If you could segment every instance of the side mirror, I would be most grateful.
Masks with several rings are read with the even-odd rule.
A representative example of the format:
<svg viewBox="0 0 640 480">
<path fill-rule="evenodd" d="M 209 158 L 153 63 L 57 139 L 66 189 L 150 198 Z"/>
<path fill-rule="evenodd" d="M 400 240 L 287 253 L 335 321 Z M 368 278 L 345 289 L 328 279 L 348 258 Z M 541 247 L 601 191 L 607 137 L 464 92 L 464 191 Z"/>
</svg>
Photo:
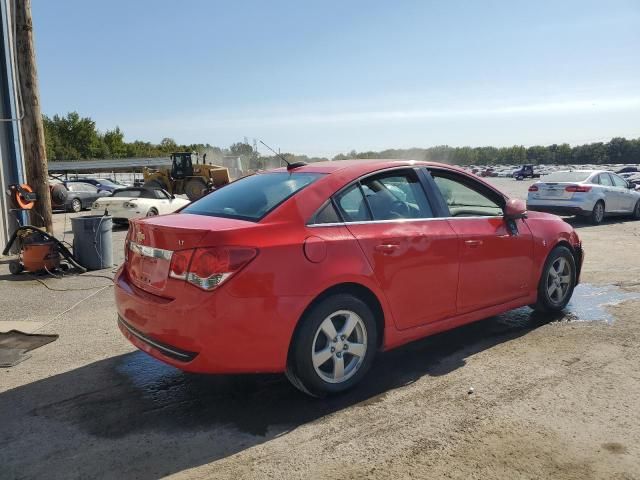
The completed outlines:
<svg viewBox="0 0 640 480">
<path fill-rule="evenodd" d="M 171 199 L 175 199 L 176 198 L 174 194 L 171 194 L 170 197 Z"/>
<path fill-rule="evenodd" d="M 512 220 L 527 218 L 526 211 L 527 213 L 526 204 L 523 200 L 519 199 L 511 199 L 507 201 L 504 210 L 504 216 L 505 220 Z"/>
</svg>

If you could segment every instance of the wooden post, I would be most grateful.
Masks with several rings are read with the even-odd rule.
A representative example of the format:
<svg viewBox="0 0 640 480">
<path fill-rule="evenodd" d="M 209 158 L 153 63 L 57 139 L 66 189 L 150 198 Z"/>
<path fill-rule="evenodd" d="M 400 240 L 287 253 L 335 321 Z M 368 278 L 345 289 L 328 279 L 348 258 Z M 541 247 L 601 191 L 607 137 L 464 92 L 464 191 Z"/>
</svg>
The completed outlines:
<svg viewBox="0 0 640 480">
<path fill-rule="evenodd" d="M 21 125 L 27 181 L 37 194 L 38 199 L 31 214 L 31 223 L 44 228 L 52 234 L 52 214 L 43 123 L 40 105 L 37 73 L 33 40 L 33 31 L 31 9 L 31 0 L 19 0 L 14 3 L 16 10 L 16 24 L 17 68 L 24 111 L 24 115 Z"/>
</svg>

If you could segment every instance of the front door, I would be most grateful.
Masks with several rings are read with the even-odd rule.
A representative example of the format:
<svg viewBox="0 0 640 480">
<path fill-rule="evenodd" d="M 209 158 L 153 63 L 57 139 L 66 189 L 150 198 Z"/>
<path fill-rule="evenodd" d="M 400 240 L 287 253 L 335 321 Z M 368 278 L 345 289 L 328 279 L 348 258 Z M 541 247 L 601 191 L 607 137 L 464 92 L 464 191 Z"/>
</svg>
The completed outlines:
<svg viewBox="0 0 640 480">
<path fill-rule="evenodd" d="M 458 315 L 464 313 L 500 304 L 528 295 L 532 288 L 531 277 L 533 270 L 533 240 L 531 232 L 525 220 L 517 220 L 510 225 L 504 220 L 502 208 L 504 201 L 502 196 L 485 185 L 469 176 L 449 171 L 432 170 L 431 174 L 449 209 L 449 223 L 457 235 L 460 254 L 460 266 L 457 302 Z"/>
<path fill-rule="evenodd" d="M 447 318 L 455 314 L 458 276 L 458 248 L 457 237 L 447 219 L 436 218 L 414 169 L 402 169 L 383 173 L 365 178 L 336 196 L 336 202 L 341 211 L 347 226 L 363 250 L 390 305 L 397 328 L 405 329 Z"/>
</svg>

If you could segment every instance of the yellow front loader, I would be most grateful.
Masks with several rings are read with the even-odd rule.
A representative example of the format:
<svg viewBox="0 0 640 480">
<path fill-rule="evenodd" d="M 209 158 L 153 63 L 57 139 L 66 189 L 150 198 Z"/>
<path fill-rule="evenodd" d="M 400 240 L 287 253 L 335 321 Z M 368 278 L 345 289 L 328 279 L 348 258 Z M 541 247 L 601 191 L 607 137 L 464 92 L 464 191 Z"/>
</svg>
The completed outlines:
<svg viewBox="0 0 640 480">
<path fill-rule="evenodd" d="M 162 188 L 173 194 L 186 194 L 190 201 L 197 200 L 212 190 L 220 187 L 230 182 L 229 170 L 225 167 L 206 164 L 204 157 L 202 164 L 198 160 L 198 154 L 189 152 L 173 152 L 171 156 L 172 163 L 171 167 L 153 169 L 145 168 L 143 172 L 144 180 L 144 186 L 154 188 Z M 192 163 L 195 157 L 195 165 Z"/>
</svg>

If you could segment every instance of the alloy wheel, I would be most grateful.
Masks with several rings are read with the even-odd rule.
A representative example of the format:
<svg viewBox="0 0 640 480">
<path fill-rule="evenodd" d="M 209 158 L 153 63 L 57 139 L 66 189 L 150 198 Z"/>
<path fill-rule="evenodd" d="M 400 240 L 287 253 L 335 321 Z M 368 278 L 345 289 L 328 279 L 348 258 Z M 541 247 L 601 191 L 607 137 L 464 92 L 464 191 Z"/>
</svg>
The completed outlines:
<svg viewBox="0 0 640 480">
<path fill-rule="evenodd" d="M 548 296 L 551 301 L 556 304 L 561 304 L 565 299 L 570 289 L 572 272 L 571 271 L 571 266 L 564 257 L 559 257 L 551 264 L 548 271 L 546 287 Z"/>
<path fill-rule="evenodd" d="M 312 343 L 312 362 L 317 375 L 323 380 L 329 383 L 342 383 L 354 376 L 361 366 L 365 357 L 367 349 L 367 333 L 365 324 L 360 316 L 351 310 L 339 310 L 326 317 L 319 326 Z"/>
<path fill-rule="evenodd" d="M 595 214 L 594 214 L 596 222 L 598 223 L 602 222 L 602 221 L 604 217 L 604 207 L 602 203 L 597 203 L 595 207 Z"/>
</svg>

